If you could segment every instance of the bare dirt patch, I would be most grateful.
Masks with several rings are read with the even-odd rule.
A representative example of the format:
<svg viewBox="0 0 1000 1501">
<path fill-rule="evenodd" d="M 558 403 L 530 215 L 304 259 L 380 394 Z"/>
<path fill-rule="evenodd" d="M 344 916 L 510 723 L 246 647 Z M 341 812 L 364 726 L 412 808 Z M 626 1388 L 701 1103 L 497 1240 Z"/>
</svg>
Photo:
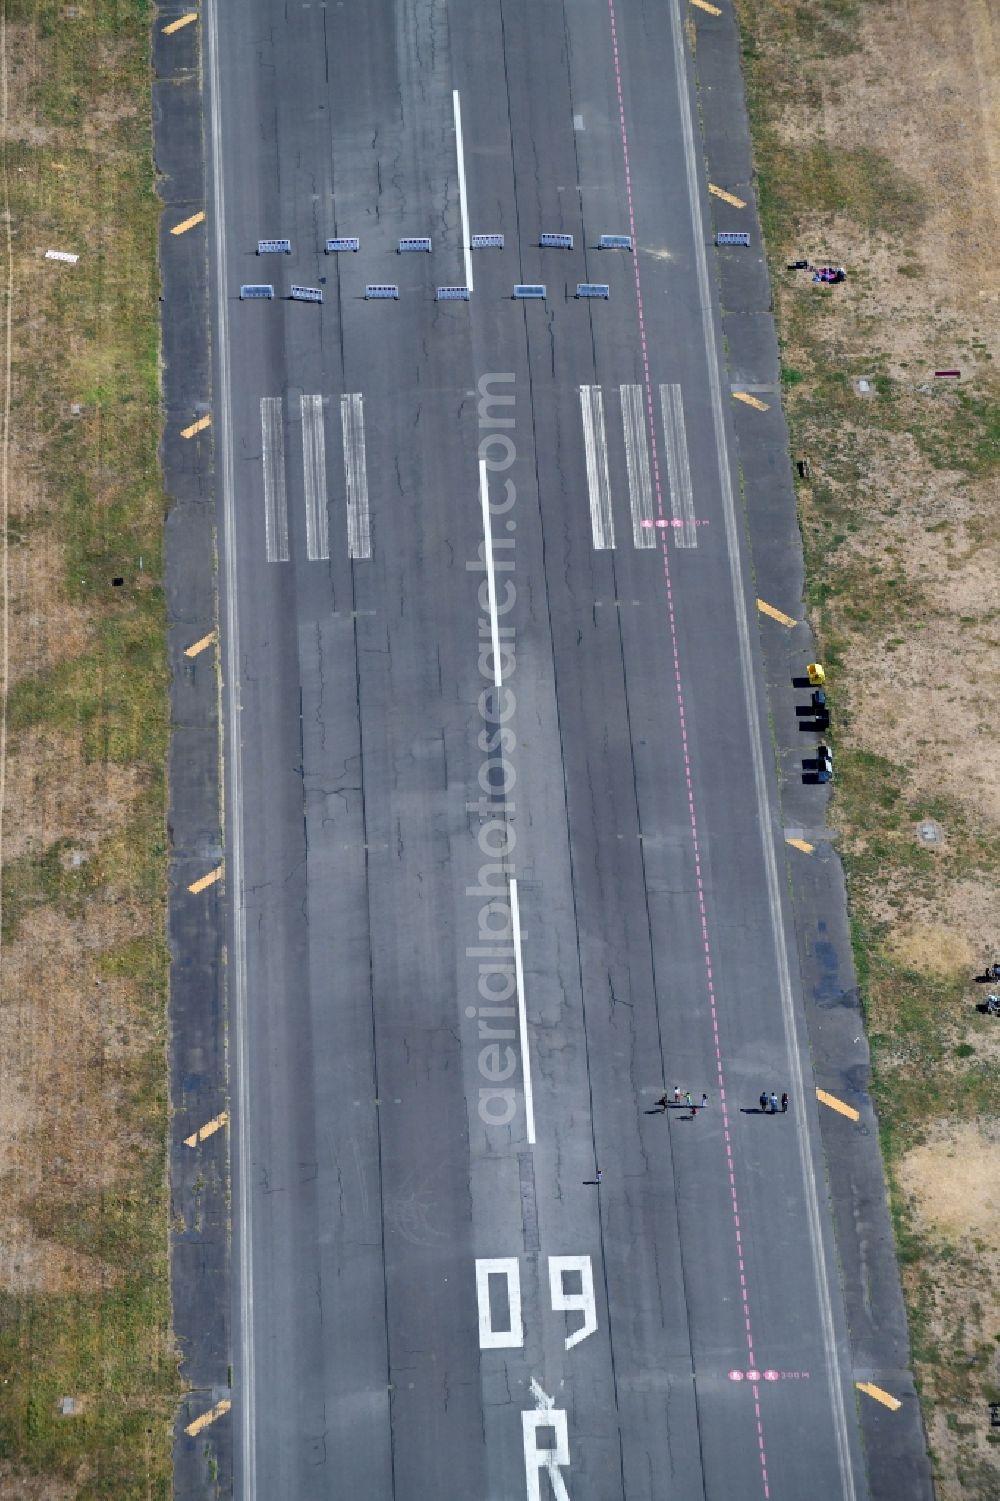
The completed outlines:
<svg viewBox="0 0 1000 1501">
<path fill-rule="evenodd" d="M 971 1122 L 938 1122 L 928 1141 L 901 1156 L 897 1165 L 898 1181 L 913 1207 L 917 1228 L 928 1228 L 953 1241 L 977 1241 L 992 1249 L 1000 1249 L 1000 1176 L 986 1168 L 1000 1150 L 1000 1129 Z"/>
<path fill-rule="evenodd" d="M 59 843 L 66 843 L 66 860 L 70 865 L 84 858 L 108 834 L 125 830 L 137 800 L 143 793 L 145 778 L 141 767 L 104 762 L 95 764 L 85 759 L 79 737 L 48 726 L 36 726 L 19 734 L 8 773 L 7 790 L 8 816 L 4 842 L 4 858 L 10 863 Z M 52 766 L 60 767 L 58 778 L 52 775 Z"/>
<path fill-rule="evenodd" d="M 907 966 L 929 971 L 947 978 L 966 975 L 975 961 L 969 942 L 951 927 L 939 924 L 911 922 L 894 930 L 888 944 L 890 953 Z"/>
</svg>

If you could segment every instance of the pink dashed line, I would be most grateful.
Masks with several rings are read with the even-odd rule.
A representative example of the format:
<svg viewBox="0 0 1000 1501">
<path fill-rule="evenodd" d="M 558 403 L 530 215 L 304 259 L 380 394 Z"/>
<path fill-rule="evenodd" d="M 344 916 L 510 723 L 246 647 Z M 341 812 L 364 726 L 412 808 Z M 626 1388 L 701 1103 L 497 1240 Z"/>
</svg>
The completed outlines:
<svg viewBox="0 0 1000 1501">
<path fill-rule="evenodd" d="M 660 536 L 677 705 L 680 719 L 683 762 L 695 863 L 696 887 L 702 934 L 710 1015 L 716 1040 L 717 1083 L 720 1099 L 736 1241 L 736 1250 L 748 1351 L 748 1377 L 752 1385 L 764 1499 L 770 1501 L 764 1433 L 759 1404 L 760 1372 L 755 1369 L 752 1328 L 739 1229 L 739 1209 L 725 1095 L 723 1062 L 718 1039 L 717 1004 L 711 962 L 711 951 L 705 905 L 691 767 L 685 721 L 684 698 L 671 581 L 668 537 Z M 664 526 L 664 508 L 659 466 L 653 398 L 644 315 L 629 152 L 614 0 L 608 0 L 628 209 L 629 231 L 635 252 L 632 259 L 651 448 L 653 475 L 660 528 Z"/>
</svg>

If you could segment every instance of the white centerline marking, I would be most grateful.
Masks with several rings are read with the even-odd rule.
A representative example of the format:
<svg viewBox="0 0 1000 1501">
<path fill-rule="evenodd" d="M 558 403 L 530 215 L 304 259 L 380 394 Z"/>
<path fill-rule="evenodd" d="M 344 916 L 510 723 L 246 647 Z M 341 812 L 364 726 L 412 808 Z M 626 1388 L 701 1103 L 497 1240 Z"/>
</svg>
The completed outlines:
<svg viewBox="0 0 1000 1501">
<path fill-rule="evenodd" d="M 499 689 L 502 685 L 499 633 L 491 521 L 488 488 L 487 465 L 485 460 L 480 460 L 480 493 L 483 517 L 484 537 L 484 554 L 486 563 L 492 651 L 494 666 L 494 686 Z"/>
<path fill-rule="evenodd" d="M 329 551 L 323 399 L 321 395 L 300 395 L 306 523 L 307 556 L 309 560 L 329 559 Z"/>
<path fill-rule="evenodd" d="M 270 562 L 284 562 L 289 560 L 287 507 L 282 409 L 282 399 L 278 397 L 263 397 L 260 404 L 265 518 L 266 557 Z"/>
<path fill-rule="evenodd" d="M 471 294 L 473 290 L 473 278 L 465 167 L 460 98 L 459 92 L 456 88 L 453 92 L 453 103 L 458 170 L 460 207 L 466 280 L 465 284 Z"/>
<path fill-rule="evenodd" d="M 517 996 L 527 1138 L 529 1145 L 534 1146 L 536 1141 L 528 1027 L 526 1014 L 521 931 L 516 877 L 509 877 L 512 939 L 514 948 L 515 974 Z M 484 556 L 486 564 L 488 596 L 490 611 L 491 643 L 494 662 L 494 684 L 497 689 L 502 688 L 502 681 L 491 519 L 489 505 L 487 465 L 485 460 L 480 460 L 480 493 L 483 516 L 484 540 Z"/>
<path fill-rule="evenodd" d="M 642 386 L 636 384 L 621 385 L 620 391 L 634 540 L 636 548 L 653 548 L 658 544 L 653 524 L 653 500 Z"/>
<path fill-rule="evenodd" d="M 592 526 L 593 544 L 596 549 L 612 549 L 615 545 L 602 391 L 600 386 L 580 386 L 579 391 L 585 446 L 588 492 Z"/>
<path fill-rule="evenodd" d="M 528 1144 L 534 1146 L 536 1140 L 529 1044 L 525 999 L 519 903 L 516 878 L 510 877 L 509 884 L 512 932 L 513 936 L 521 1050 L 527 1136 Z"/>
<path fill-rule="evenodd" d="M 346 492 L 349 557 L 356 559 L 368 559 L 371 553 L 368 488 L 364 431 L 363 398 L 361 392 L 341 395 L 341 414 Z"/>
<path fill-rule="evenodd" d="M 697 548 L 697 528 L 695 522 L 693 497 L 681 386 L 676 384 L 661 384 L 659 388 L 672 510 L 675 526 L 673 530 L 675 545 L 679 548 Z"/>
</svg>

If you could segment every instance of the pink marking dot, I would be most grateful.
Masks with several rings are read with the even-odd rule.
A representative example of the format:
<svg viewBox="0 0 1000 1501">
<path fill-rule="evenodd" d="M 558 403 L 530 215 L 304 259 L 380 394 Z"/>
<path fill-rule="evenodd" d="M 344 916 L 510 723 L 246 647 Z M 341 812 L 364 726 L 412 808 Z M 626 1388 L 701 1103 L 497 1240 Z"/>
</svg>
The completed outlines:
<svg viewBox="0 0 1000 1501">
<path fill-rule="evenodd" d="M 708 1003 L 716 1042 L 719 1088 L 741 1283 L 741 1295 L 751 1370 L 746 1374 L 753 1383 L 761 1378 L 754 1364 L 754 1346 L 740 1244 L 738 1199 L 737 1195 L 717 1022 L 717 1001 L 712 973 L 711 954 L 700 854 L 690 752 L 685 727 L 684 696 L 667 538 L 661 537 L 661 545 L 666 607 L 677 704 L 680 719 L 683 766 L 687 792 L 699 914 L 704 946 Z M 639 255 L 632 258 L 638 327 L 645 388 L 658 518 L 655 524 L 660 529 L 683 524 L 665 520 L 659 463 L 652 386 L 641 283 Z M 637 242 L 629 147 L 624 104 L 624 91 L 618 42 L 615 0 L 607 0 L 618 107 L 629 229 L 634 246 Z M 758 1443 L 764 1499 L 768 1501 L 770 1494 L 762 1424 L 757 1406 Z M 730 1372 L 730 1379 L 741 1379 L 741 1373 Z"/>
</svg>

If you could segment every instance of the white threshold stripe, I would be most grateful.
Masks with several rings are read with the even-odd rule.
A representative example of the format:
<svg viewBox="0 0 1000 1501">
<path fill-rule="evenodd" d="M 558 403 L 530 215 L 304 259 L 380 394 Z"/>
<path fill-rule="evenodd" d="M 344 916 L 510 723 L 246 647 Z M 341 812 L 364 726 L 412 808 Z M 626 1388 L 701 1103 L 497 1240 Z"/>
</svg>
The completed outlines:
<svg viewBox="0 0 1000 1501">
<path fill-rule="evenodd" d="M 526 1011 L 521 934 L 517 880 L 511 876 L 509 884 L 512 934 L 513 938 L 521 1052 L 527 1138 L 529 1145 L 534 1146 L 536 1139 L 528 1031 Z"/>
<path fill-rule="evenodd" d="M 458 171 L 460 211 L 465 269 L 466 285 L 470 293 L 473 291 L 473 277 L 466 180 L 460 97 L 459 92 L 456 88 L 453 92 L 453 103 Z"/>
<path fill-rule="evenodd" d="M 287 504 L 285 470 L 282 397 L 263 397 L 260 402 L 265 521 L 266 557 L 270 562 L 286 562 L 289 558 Z"/>
<path fill-rule="evenodd" d="M 613 517 L 611 504 L 606 432 L 604 417 L 603 396 L 600 386 L 586 386 L 579 387 L 585 449 L 588 491 L 594 548 L 600 550 L 613 549 L 615 545 Z"/>
<path fill-rule="evenodd" d="M 697 534 L 681 386 L 677 384 L 662 384 L 659 386 L 673 519 L 674 523 L 673 532 L 675 545 L 679 548 L 697 548 Z"/>
<path fill-rule="evenodd" d="M 329 559 L 328 519 L 323 400 L 321 395 L 304 395 L 300 396 L 302 427 L 303 467 L 306 521 L 306 543 L 308 560 Z"/>
<path fill-rule="evenodd" d="M 371 554 L 369 508 L 362 392 L 341 395 L 341 414 L 346 493 L 348 539 L 348 552 L 351 559 L 368 559 Z"/>
<path fill-rule="evenodd" d="M 776 850 L 780 830 L 771 795 L 772 765 L 765 761 L 759 700 L 750 641 L 749 606 L 744 590 L 740 553 L 740 532 L 733 486 L 720 367 L 720 358 L 701 212 L 699 166 L 689 88 L 686 35 L 677 0 L 669 0 L 675 84 L 679 105 L 705 352 L 709 379 L 732 596 L 736 612 L 740 674 L 749 729 L 759 825 L 788 1054 L 790 1087 L 794 1098 L 803 1098 L 802 1044 L 796 1012 Z M 844 1387 L 853 1373 L 844 1374 L 839 1355 L 830 1289 L 831 1275 L 824 1245 L 817 1178 L 813 1159 L 810 1117 L 805 1115 L 803 1128 L 796 1131 L 809 1231 L 844 1501 L 856 1501 L 857 1493 Z"/>
<path fill-rule="evenodd" d="M 653 500 L 643 394 L 643 387 L 638 384 L 621 385 L 620 391 L 634 543 L 637 548 L 654 548 L 657 541 L 653 523 Z"/>
<path fill-rule="evenodd" d="M 487 462 L 481 459 L 479 463 L 480 483 L 480 495 L 483 519 L 484 539 L 484 558 L 486 565 L 492 651 L 494 666 L 494 686 L 499 689 L 502 683 L 496 589 L 491 520 L 489 502 Z"/>
</svg>

